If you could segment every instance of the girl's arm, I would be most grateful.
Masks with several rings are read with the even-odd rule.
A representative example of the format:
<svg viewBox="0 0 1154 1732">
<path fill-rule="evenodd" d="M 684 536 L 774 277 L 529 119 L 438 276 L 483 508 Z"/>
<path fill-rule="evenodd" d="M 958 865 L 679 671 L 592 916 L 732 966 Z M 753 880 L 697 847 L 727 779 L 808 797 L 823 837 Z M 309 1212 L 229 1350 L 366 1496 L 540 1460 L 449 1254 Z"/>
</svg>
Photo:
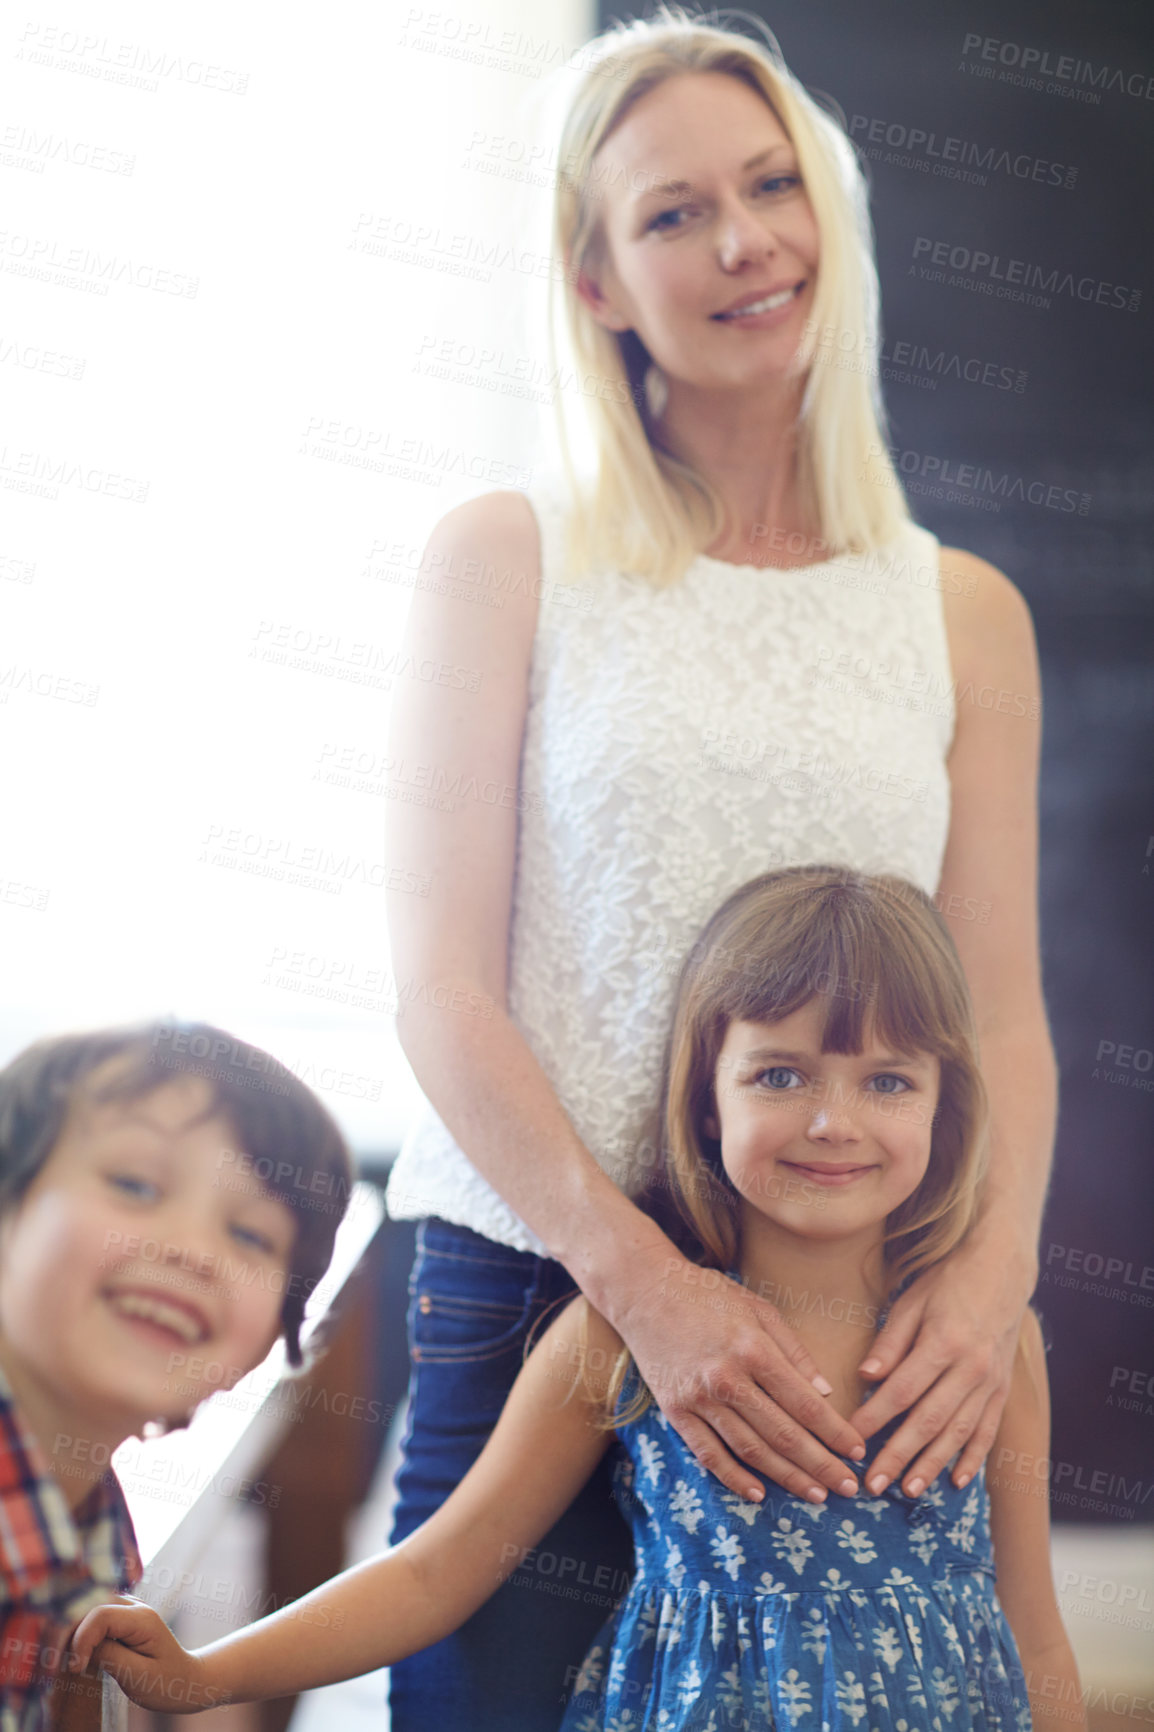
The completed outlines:
<svg viewBox="0 0 1154 1732">
<path fill-rule="evenodd" d="M 754 1496 L 761 1488 L 748 1469 L 760 1470 L 798 1497 L 855 1487 L 835 1454 L 863 1453 L 861 1437 L 814 1389 L 817 1365 L 771 1304 L 735 1286 L 724 1313 L 702 1304 L 697 1272 L 592 1158 L 563 1109 L 553 1086 L 507 1010 L 510 911 L 517 854 L 519 782 L 541 569 L 536 521 L 525 498 L 499 492 L 461 505 L 436 525 L 421 568 L 434 580 L 414 593 L 402 661 L 423 677 L 398 677 L 387 748 L 397 776 L 420 787 L 475 790 L 446 800 L 389 802 L 389 857 L 397 883 L 423 882 L 427 895 L 390 889 L 388 910 L 393 972 L 406 988 L 397 1034 L 421 1088 L 471 1162 L 624 1337 L 656 1399 L 702 1464 L 738 1495 Z M 410 1200 L 421 1214 L 437 1211 L 419 1195 Z"/>
<path fill-rule="evenodd" d="M 597 1408 L 579 1385 L 582 1359 L 581 1319 L 587 1317 L 589 1356 L 596 1365 L 611 1364 L 622 1344 L 610 1326 L 579 1297 L 550 1327 L 524 1365 L 483 1454 L 440 1509 L 393 1551 L 345 1572 L 284 1609 L 193 1654 L 186 1654 L 151 1608 L 105 1606 L 87 1616 L 72 1639 L 78 1666 L 85 1666 L 103 1641 L 97 1660 L 135 1702 L 164 1711 L 186 1713 L 229 1702 L 260 1700 L 329 1685 L 393 1663 L 456 1630 L 518 1566 L 583 1487 L 611 1441 L 612 1432 L 596 1427 Z"/>
<path fill-rule="evenodd" d="M 1038 1467 L 1049 1462 L 1050 1426 L 1048 1381 L 1041 1332 L 1036 1314 L 1028 1309 L 1021 1326 L 1010 1391 L 987 1471 L 998 1595 L 1016 1641 L 1026 1676 L 1034 1732 L 1083 1732 L 1085 1719 L 1077 1667 L 1054 1592 L 1050 1551 L 1049 1472 L 1039 1478 Z"/>
<path fill-rule="evenodd" d="M 992 1444 L 1009 1384 L 1021 1315 L 1037 1280 L 1039 1231 L 1053 1145 L 1057 1078 L 1042 994 L 1037 921 L 1037 783 L 1040 742 L 1040 681 L 1029 607 L 1001 572 L 971 554 L 942 549 L 941 575 L 956 697 L 956 729 L 950 756 L 951 824 L 937 901 L 953 937 L 971 989 L 990 1110 L 990 1160 L 979 1220 L 966 1243 L 899 1298 L 862 1374 L 886 1380 L 850 1420 L 868 1435 L 903 1410 L 909 1415 L 880 1453 L 870 1476 L 901 1480 L 913 1496 L 960 1450 L 952 1476 L 958 1485 L 972 1477 Z"/>
</svg>

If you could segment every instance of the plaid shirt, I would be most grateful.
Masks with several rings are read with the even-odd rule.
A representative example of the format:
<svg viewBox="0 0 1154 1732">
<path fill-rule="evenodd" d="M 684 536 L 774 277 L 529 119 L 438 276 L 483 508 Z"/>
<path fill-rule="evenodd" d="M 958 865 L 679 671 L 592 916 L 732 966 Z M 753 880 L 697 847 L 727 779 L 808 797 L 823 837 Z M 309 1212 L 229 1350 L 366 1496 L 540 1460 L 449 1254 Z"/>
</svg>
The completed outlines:
<svg viewBox="0 0 1154 1732">
<path fill-rule="evenodd" d="M 22 1422 L 8 1382 L 0 1370 L 0 1732 L 39 1732 L 47 1723 L 46 1697 L 70 1631 L 89 1609 L 136 1585 L 142 1572 L 131 1518 L 115 1475 L 109 1470 L 73 1512 L 40 1449 Z"/>
</svg>

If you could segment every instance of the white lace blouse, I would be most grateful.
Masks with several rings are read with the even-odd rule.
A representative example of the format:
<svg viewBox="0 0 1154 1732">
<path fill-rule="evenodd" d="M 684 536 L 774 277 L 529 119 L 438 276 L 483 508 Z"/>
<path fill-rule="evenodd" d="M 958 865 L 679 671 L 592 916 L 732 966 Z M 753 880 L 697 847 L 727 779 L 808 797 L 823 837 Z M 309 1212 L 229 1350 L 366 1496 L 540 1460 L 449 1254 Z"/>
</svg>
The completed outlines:
<svg viewBox="0 0 1154 1732">
<path fill-rule="evenodd" d="M 638 1188 L 646 1170 L 632 1155 L 655 1096 L 676 974 L 694 936 L 721 901 L 746 880 L 775 867 L 820 862 L 904 876 L 932 895 L 937 889 L 949 820 L 947 758 L 954 727 L 954 694 L 944 625 L 937 539 L 912 523 L 885 551 L 786 570 L 735 565 L 700 555 L 673 588 L 611 571 L 576 576 L 564 570 L 560 484 L 547 479 L 528 490 L 540 526 L 543 580 L 521 766 L 522 805 L 511 923 L 509 1010 L 586 1147 L 628 1193 Z M 516 1249 L 546 1254 L 543 1245 L 478 1173 L 427 1102 L 407 1134 L 389 1181 L 386 1204 L 394 1219 L 436 1215 Z"/>
</svg>

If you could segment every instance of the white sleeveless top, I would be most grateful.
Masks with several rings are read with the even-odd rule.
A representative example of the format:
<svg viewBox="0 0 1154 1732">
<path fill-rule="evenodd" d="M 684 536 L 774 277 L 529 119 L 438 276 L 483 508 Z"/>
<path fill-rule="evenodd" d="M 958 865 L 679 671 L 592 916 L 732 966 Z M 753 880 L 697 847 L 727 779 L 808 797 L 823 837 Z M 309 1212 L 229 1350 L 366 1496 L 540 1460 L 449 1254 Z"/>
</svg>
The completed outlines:
<svg viewBox="0 0 1154 1732">
<path fill-rule="evenodd" d="M 677 971 L 694 937 L 723 899 L 749 879 L 774 867 L 824 863 L 902 875 L 932 895 L 937 889 L 949 820 L 950 793 L 946 762 L 954 728 L 954 698 L 939 581 L 939 542 L 912 523 L 883 551 L 792 569 L 739 566 L 700 555 L 672 588 L 610 571 L 575 576 L 564 568 L 561 484 L 548 478 L 528 490 L 541 530 L 542 580 L 522 756 L 520 824 L 510 940 L 509 1013 L 546 1073 L 578 1134 L 602 1167 L 629 1193 L 641 1188 L 646 1169 L 630 1159 L 655 1098 Z M 427 1102 L 405 1139 L 388 1184 L 387 1207 L 394 1219 L 436 1215 L 519 1250 L 547 1254 L 546 1248 L 482 1177 Z"/>
</svg>

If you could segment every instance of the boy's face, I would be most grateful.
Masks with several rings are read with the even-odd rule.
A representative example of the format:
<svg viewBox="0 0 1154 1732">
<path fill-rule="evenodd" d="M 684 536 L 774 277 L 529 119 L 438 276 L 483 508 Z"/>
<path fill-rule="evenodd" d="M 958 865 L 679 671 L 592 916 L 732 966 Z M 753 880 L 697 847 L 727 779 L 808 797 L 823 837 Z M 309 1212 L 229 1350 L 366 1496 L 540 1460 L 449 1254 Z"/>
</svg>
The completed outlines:
<svg viewBox="0 0 1154 1732">
<path fill-rule="evenodd" d="M 54 1149 L 20 1202 L 0 1220 L 0 1348 L 11 1372 L 52 1404 L 101 1429 L 132 1435 L 151 1419 L 179 1419 L 213 1390 L 230 1387 L 264 1357 L 276 1338 L 297 1225 L 292 1211 L 251 1179 L 238 1183 L 237 1139 L 226 1119 L 199 1119 L 211 1099 L 206 1084 L 196 1077 L 179 1077 L 135 1102 L 74 1101 Z"/>
</svg>

